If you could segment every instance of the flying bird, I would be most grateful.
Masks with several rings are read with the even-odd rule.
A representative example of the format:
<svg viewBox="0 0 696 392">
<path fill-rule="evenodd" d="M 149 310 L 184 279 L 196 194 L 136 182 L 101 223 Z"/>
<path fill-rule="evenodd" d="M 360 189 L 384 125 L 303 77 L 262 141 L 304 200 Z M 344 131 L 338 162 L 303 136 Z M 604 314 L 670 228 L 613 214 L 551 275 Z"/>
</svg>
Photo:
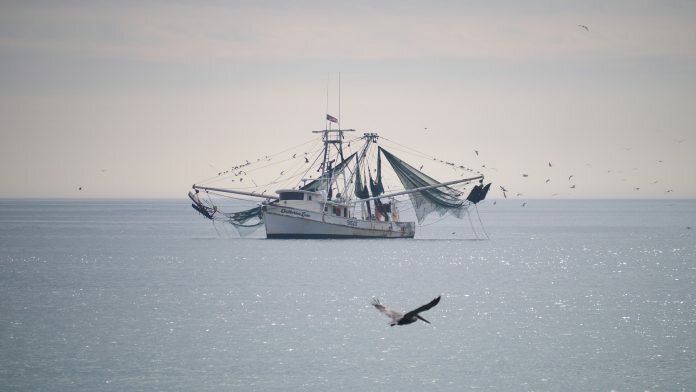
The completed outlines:
<svg viewBox="0 0 696 392">
<path fill-rule="evenodd" d="M 551 167 L 552 167 L 552 166 L 551 162 L 548 162 L 548 166 Z"/>
<path fill-rule="evenodd" d="M 305 161 L 305 163 L 309 163 L 309 161 L 307 157 L 304 157 Z"/>
<path fill-rule="evenodd" d="M 589 32 L 589 30 L 588 26 L 581 24 L 579 24 L 578 27 L 582 28 Z"/>
<path fill-rule="evenodd" d="M 528 174 L 522 174 L 522 177 L 526 177 L 524 178 L 528 177 Z"/>
<path fill-rule="evenodd" d="M 545 183 L 551 182 L 550 181 L 550 179 L 546 179 Z"/>
<path fill-rule="evenodd" d="M 430 302 L 404 314 L 386 307 L 380 303 L 379 299 L 373 298 L 372 304 L 375 308 L 388 317 L 392 319 L 389 324 L 390 326 L 401 325 L 407 325 L 415 322 L 420 319 L 420 320 L 430 324 L 430 322 L 419 315 L 419 313 L 429 310 L 438 304 L 442 296 L 439 296 Z"/>
<path fill-rule="evenodd" d="M 478 156 L 479 155 L 479 151 L 478 150 L 474 150 L 475 154 Z"/>
<path fill-rule="evenodd" d="M 574 177 L 574 175 L 570 175 L 568 178 L 568 181 Z"/>
</svg>

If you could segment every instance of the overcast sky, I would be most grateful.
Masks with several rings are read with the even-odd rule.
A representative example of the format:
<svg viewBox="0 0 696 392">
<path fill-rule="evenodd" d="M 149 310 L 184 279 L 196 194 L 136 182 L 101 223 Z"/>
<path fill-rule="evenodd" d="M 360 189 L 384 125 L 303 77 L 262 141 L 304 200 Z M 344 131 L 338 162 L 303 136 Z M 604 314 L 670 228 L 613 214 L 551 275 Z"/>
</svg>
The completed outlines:
<svg viewBox="0 0 696 392">
<path fill-rule="evenodd" d="M 278 151 L 307 140 L 324 125 L 327 79 L 330 87 L 330 113 L 337 115 L 337 74 L 341 73 L 341 120 L 344 127 L 373 132 L 441 158 L 478 167 L 493 181 L 528 197 L 696 197 L 696 2 L 688 1 L 519 1 L 497 2 L 329 1 L 181 1 L 47 2 L 3 1 L 0 5 L 0 197 L 184 197 L 191 184 L 238 163 Z M 567 178 L 572 173 L 577 188 L 569 190 Z"/>
</svg>

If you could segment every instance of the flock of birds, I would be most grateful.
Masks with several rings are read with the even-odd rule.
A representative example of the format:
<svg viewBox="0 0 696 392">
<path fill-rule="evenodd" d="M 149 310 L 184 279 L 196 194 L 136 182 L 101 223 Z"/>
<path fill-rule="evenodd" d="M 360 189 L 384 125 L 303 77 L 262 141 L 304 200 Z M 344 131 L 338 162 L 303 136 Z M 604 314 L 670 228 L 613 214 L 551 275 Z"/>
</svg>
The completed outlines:
<svg viewBox="0 0 696 392">
<path fill-rule="evenodd" d="M 574 174 L 569 174 L 566 180 L 568 189 L 577 189 L 577 185 L 574 180 L 576 178 Z M 513 195 L 506 185 L 500 185 L 498 186 L 503 198 L 507 199 L 509 195 Z M 635 184 L 631 189 L 635 191 L 639 191 L 645 187 L 640 184 Z M 665 187 L 664 190 L 664 194 L 675 193 L 673 188 Z M 618 174 L 622 171 L 609 169 L 605 172 L 608 174 Z M 656 179 L 645 185 L 650 185 L 655 186 L 659 184 L 659 180 Z M 548 184 L 552 182 L 552 178 L 548 177 L 541 177 L 544 178 L 544 184 Z M 526 173 L 521 173 L 521 177 L 525 179 L 530 179 L 533 177 Z M 525 195 L 521 192 L 515 192 L 514 196 L 519 197 Z M 480 150 L 473 150 L 476 157 L 480 156 Z M 548 168 L 554 168 L 554 164 L 551 162 L 547 163 Z M 676 140 L 675 143 L 681 143 L 685 141 L 685 139 Z M 655 162 L 661 165 L 664 161 L 660 159 Z M 559 193 L 552 193 L 551 197 L 559 196 Z M 629 181 L 625 178 L 621 178 L 622 182 Z M 480 167 L 486 168 L 485 163 Z M 625 148 L 623 149 L 629 151 L 631 148 Z M 522 203 L 522 207 L 526 206 L 526 203 Z M 591 166 L 589 163 L 585 166 Z M 637 168 L 633 168 L 633 170 L 638 170 Z"/>
</svg>

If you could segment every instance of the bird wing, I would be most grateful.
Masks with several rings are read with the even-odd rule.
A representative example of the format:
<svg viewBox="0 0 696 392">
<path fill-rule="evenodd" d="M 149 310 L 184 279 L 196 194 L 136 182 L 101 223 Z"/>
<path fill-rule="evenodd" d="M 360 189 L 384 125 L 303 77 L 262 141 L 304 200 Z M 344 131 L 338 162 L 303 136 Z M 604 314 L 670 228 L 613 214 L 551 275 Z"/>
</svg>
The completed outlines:
<svg viewBox="0 0 696 392">
<path fill-rule="evenodd" d="M 403 318 L 409 318 L 409 317 L 428 310 L 432 308 L 438 304 L 441 298 L 441 296 L 439 296 L 427 304 L 424 305 L 405 314 Z"/>
<path fill-rule="evenodd" d="M 389 317 L 393 320 L 398 320 L 404 315 L 401 313 L 393 310 L 385 307 L 385 306 L 380 303 L 379 299 L 375 298 L 373 298 L 372 305 L 378 310 L 382 313 Z"/>
</svg>

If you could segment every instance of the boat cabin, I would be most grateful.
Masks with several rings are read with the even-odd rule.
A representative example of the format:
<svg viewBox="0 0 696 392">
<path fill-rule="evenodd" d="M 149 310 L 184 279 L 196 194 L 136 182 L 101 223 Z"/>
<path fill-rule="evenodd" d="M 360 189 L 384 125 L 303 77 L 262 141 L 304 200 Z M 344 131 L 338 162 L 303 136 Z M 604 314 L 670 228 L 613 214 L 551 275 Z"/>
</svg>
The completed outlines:
<svg viewBox="0 0 696 392">
<path fill-rule="evenodd" d="M 347 205 L 342 204 L 331 201 L 327 201 L 325 192 L 320 192 L 300 190 L 277 190 L 279 197 L 277 204 L 281 206 L 286 206 L 310 211 L 321 212 L 335 216 L 346 217 L 350 217 L 350 210 Z"/>
</svg>

